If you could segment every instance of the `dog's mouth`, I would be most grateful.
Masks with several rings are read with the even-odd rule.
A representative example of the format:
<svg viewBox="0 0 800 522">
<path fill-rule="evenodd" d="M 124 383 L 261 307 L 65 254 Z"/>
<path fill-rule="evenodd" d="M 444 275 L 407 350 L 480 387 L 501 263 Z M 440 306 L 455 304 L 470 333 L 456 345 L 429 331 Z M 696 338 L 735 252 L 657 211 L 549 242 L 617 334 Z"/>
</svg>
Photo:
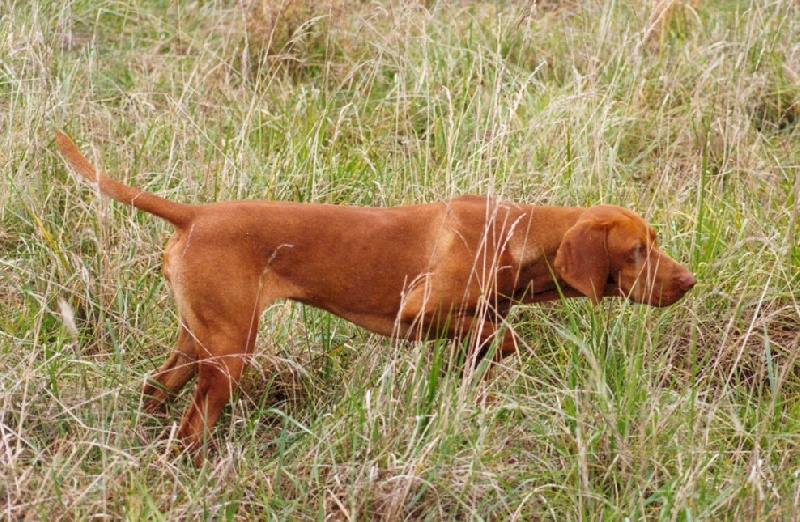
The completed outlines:
<svg viewBox="0 0 800 522">
<path fill-rule="evenodd" d="M 619 285 L 614 285 L 616 293 L 619 297 L 625 298 L 634 302 L 657 307 L 663 307 L 670 306 L 684 297 L 689 290 L 676 289 L 672 291 L 663 290 L 659 291 L 652 287 L 643 292 L 639 292 L 635 287 L 630 290 L 626 290 Z"/>
<path fill-rule="evenodd" d="M 680 300 L 687 294 L 691 287 L 683 288 L 679 285 L 671 285 L 661 284 L 657 281 L 647 285 L 643 285 L 641 281 L 637 281 L 628 288 L 625 288 L 622 281 L 618 278 L 611 276 L 607 282 L 606 291 L 606 295 L 621 297 L 637 303 L 658 307 L 664 307 L 669 306 Z"/>
</svg>

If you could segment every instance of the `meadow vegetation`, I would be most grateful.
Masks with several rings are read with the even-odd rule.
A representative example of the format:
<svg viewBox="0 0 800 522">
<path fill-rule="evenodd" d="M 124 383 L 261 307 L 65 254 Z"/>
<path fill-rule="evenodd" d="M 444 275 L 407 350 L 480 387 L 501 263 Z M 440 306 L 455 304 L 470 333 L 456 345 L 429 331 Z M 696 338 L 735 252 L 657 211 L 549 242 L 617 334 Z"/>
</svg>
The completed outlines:
<svg viewBox="0 0 800 522">
<path fill-rule="evenodd" d="M 12 520 L 66 519 L 397 520 L 793 519 L 800 501 L 800 47 L 800 8 L 796 1 L 432 1 L 274 0 L 181 2 L 116 0 L 0 1 L 0 519 Z M 665 310 L 610 299 L 596 307 L 581 299 L 516 309 L 510 321 L 523 340 L 517 357 L 508 358 L 486 386 L 497 400 L 482 406 L 479 377 L 446 370 L 460 352 L 445 342 L 405 343 L 374 336 L 327 314 L 293 303 L 276 303 L 265 314 L 255 362 L 214 435 L 215 449 L 201 470 L 175 454 L 175 425 L 191 394 L 183 393 L 166 420 L 142 414 L 140 389 L 175 343 L 177 318 L 160 269 L 160 253 L 171 227 L 159 219 L 104 200 L 68 172 L 52 141 L 57 128 L 73 136 L 89 157 L 114 177 L 177 201 L 196 202 L 243 198 L 381 206 L 434 201 L 466 193 L 490 194 L 527 203 L 564 205 L 619 204 L 636 210 L 656 226 L 664 249 L 693 270 L 700 282 L 686 299 Z"/>
</svg>

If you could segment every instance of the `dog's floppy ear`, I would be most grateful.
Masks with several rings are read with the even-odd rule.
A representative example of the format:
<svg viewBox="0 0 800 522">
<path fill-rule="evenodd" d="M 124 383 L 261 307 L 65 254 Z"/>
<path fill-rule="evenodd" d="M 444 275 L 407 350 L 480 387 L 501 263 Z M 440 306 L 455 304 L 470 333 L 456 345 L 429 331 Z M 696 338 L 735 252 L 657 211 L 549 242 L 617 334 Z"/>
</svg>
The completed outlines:
<svg viewBox="0 0 800 522">
<path fill-rule="evenodd" d="M 558 275 L 572 287 L 588 297 L 594 304 L 598 304 L 604 295 L 605 288 L 609 275 L 609 254 L 607 248 L 607 237 L 609 224 L 590 220 L 581 220 L 566 232 L 556 255 L 554 266 Z"/>
</svg>

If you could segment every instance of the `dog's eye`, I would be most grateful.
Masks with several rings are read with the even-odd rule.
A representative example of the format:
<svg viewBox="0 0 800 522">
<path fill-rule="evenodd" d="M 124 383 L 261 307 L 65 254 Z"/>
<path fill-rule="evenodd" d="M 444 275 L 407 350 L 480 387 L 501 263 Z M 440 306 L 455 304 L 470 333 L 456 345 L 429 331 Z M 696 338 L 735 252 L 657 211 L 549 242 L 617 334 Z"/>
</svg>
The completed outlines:
<svg viewBox="0 0 800 522">
<path fill-rule="evenodd" d="M 634 262 L 643 258 L 647 256 L 648 250 L 646 245 L 637 245 L 629 251 L 628 255 L 629 261 Z"/>
</svg>

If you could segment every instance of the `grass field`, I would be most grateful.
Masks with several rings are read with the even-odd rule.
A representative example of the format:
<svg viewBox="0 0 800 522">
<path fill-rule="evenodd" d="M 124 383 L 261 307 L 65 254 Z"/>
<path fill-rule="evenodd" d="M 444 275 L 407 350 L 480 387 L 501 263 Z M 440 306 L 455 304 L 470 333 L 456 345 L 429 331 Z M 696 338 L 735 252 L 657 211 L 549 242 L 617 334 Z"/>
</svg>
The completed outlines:
<svg viewBox="0 0 800 522">
<path fill-rule="evenodd" d="M 800 10 L 796 1 L 533 2 L 282 0 L 173 2 L 120 0 L 0 1 L 0 519 L 427 520 L 798 520 L 800 492 Z M 290 302 L 273 305 L 264 317 L 256 360 L 213 435 L 217 448 L 200 470 L 175 453 L 175 426 L 191 395 L 184 392 L 166 420 L 142 414 L 140 389 L 175 342 L 177 318 L 160 269 L 160 253 L 171 227 L 159 219 L 104 200 L 69 173 L 52 142 L 57 128 L 73 136 L 90 159 L 121 180 L 182 202 L 248 198 L 383 206 L 436 200 L 466 193 L 492 194 L 522 202 L 563 205 L 619 204 L 636 210 L 657 227 L 663 248 L 697 274 L 699 283 L 686 299 L 665 310 L 610 299 L 598 306 L 577 300 L 516 309 L 511 321 L 524 343 L 487 385 L 497 401 L 480 407 L 481 387 L 441 368 L 455 355 L 447 343 L 401 343 L 371 335 L 325 313 Z"/>
</svg>

